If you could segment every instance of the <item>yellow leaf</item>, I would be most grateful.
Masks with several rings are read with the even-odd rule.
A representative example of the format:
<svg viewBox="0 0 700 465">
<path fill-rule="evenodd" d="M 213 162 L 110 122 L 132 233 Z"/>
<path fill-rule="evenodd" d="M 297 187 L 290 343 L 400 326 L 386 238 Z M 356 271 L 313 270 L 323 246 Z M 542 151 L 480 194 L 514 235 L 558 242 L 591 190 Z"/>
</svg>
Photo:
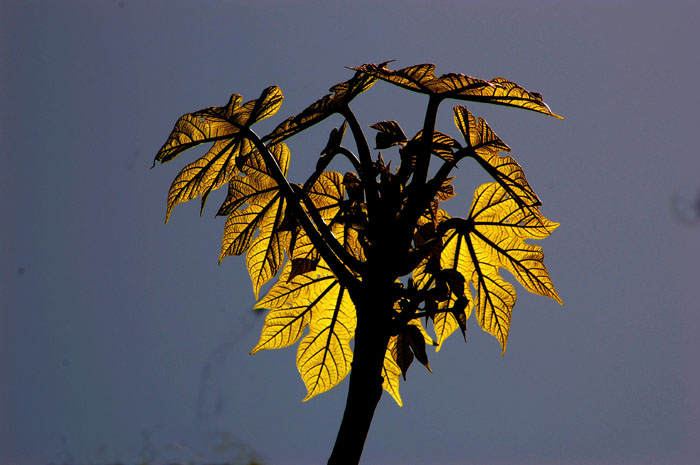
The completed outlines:
<svg viewBox="0 0 700 465">
<path fill-rule="evenodd" d="M 498 274 L 501 267 L 509 270 L 527 290 L 553 299 L 562 304 L 544 265 L 541 247 L 525 243 L 524 239 L 541 239 L 548 236 L 558 225 L 544 218 L 535 206 L 524 210 L 498 183 L 487 183 L 477 189 L 468 220 L 452 219 L 445 234 L 440 266 L 443 269 L 455 269 L 463 275 L 466 283 L 471 282 L 476 292 L 473 303 L 480 326 L 499 340 L 505 353 L 512 311 L 516 298 L 515 289 Z"/>
<path fill-rule="evenodd" d="M 259 98 L 240 105 L 241 97 L 235 93 L 230 99 L 227 105 L 222 107 L 212 107 L 184 115 L 177 121 L 172 132 L 154 159 L 162 163 L 170 161 L 183 151 L 203 143 L 214 143 L 209 151 L 202 157 L 184 168 L 175 179 L 169 191 L 166 215 L 167 222 L 173 207 L 178 204 L 202 195 L 202 209 L 209 192 L 227 183 L 237 171 L 236 164 L 237 160 L 254 152 L 253 144 L 247 140 L 242 129 L 250 127 L 254 123 L 275 113 L 279 109 L 283 98 L 279 87 L 273 86 L 264 90 Z"/>
<path fill-rule="evenodd" d="M 416 65 L 397 70 L 390 70 L 386 68 L 386 62 L 381 64 L 368 64 L 352 69 L 416 92 L 437 96 L 442 99 L 449 98 L 518 107 L 542 113 L 562 119 L 561 117 L 551 112 L 548 106 L 544 103 L 540 94 L 528 91 L 514 83 L 503 78 L 495 78 L 489 81 L 474 78 L 463 74 L 455 73 L 446 74 L 436 77 L 434 73 L 435 65 L 431 64 L 424 64 Z"/>
<path fill-rule="evenodd" d="M 382 370 L 383 383 L 382 388 L 392 396 L 399 406 L 403 406 L 402 400 L 400 396 L 399 388 L 400 378 L 402 374 L 401 369 L 394 359 L 392 354 L 395 349 L 397 338 L 397 336 L 392 336 L 389 341 L 387 349 L 385 353 L 384 364 Z"/>
<path fill-rule="evenodd" d="M 265 308 L 271 310 L 266 317 L 259 343 L 252 349 L 251 354 L 264 349 L 277 349 L 289 346 L 297 341 L 301 336 L 303 331 L 310 321 L 312 312 L 317 304 L 310 296 L 315 289 L 327 289 L 335 285 L 335 280 L 332 275 L 328 275 L 327 269 L 322 269 L 325 273 L 300 275 L 290 281 L 286 279 L 292 269 L 289 261 L 284 268 L 279 279 L 263 298 L 258 301 L 254 308 L 259 309 Z"/>
</svg>

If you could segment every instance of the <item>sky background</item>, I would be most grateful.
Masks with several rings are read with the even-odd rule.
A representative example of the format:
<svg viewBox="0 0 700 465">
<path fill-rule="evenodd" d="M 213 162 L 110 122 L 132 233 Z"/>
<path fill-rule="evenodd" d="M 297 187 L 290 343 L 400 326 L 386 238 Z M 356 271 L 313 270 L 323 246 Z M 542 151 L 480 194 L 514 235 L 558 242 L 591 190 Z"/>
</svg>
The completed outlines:
<svg viewBox="0 0 700 465">
<path fill-rule="evenodd" d="M 377 410 L 363 456 L 363 464 L 408 465 L 497 464 L 691 464 L 700 454 L 699 306 L 697 302 L 700 223 L 688 224 L 673 207 L 689 204 L 700 194 L 700 162 L 698 158 L 700 6 L 693 1 L 320 1 L 0 1 L 0 464 L 164 463 L 173 461 L 245 463 L 253 457 L 267 465 L 325 464 L 333 444 L 345 402 L 348 382 L 303 404 L 305 389 L 294 362 L 297 347 L 251 355 L 264 319 L 251 310 L 255 300 L 242 257 L 217 262 L 224 219 L 213 217 L 225 192 L 213 193 L 201 219 L 196 201 L 176 207 L 168 225 L 163 225 L 167 190 L 178 171 L 198 154 L 186 153 L 172 163 L 148 169 L 180 114 L 227 102 L 234 91 L 252 100 L 268 85 L 279 84 L 287 98 L 279 113 L 255 128 L 262 134 L 353 75 L 343 67 L 395 59 L 394 68 L 434 62 L 438 73 L 461 72 L 480 78 L 503 76 L 541 94 L 564 121 L 510 108 L 470 105 L 513 150 L 543 204 L 542 213 L 562 225 L 543 243 L 547 266 L 565 306 L 525 292 L 519 285 L 507 353 L 501 358 L 499 343 L 470 320 L 466 344 L 456 335 L 430 361 L 433 373 L 413 365 L 401 387 L 404 408 L 385 395 Z M 426 99 L 380 82 L 351 105 L 364 126 L 395 118 L 410 135 L 420 127 Z M 302 182 L 323 148 L 337 117 L 290 140 L 292 181 Z M 455 182 L 460 196 L 445 206 L 455 216 L 467 211 L 474 188 L 486 180 L 473 165 L 464 164 Z M 442 106 L 437 128 L 455 136 L 449 101 Z"/>
</svg>

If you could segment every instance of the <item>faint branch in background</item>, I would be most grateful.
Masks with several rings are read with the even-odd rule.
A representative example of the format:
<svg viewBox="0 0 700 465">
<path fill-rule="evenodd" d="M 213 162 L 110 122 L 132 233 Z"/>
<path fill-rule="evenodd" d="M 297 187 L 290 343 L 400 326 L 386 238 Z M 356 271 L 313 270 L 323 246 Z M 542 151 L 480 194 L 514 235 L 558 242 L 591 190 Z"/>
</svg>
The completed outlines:
<svg viewBox="0 0 700 465">
<path fill-rule="evenodd" d="M 674 194 L 671 203 L 671 210 L 674 217 L 679 223 L 690 226 L 697 225 L 700 221 L 700 190 L 698 190 L 696 194 L 690 197 L 679 194 Z"/>
<path fill-rule="evenodd" d="M 262 465 L 265 460 L 250 444 L 237 439 L 231 433 L 218 431 L 202 432 L 192 438 L 192 446 L 185 440 L 169 441 L 161 438 L 168 433 L 164 425 L 156 425 L 149 428 L 144 428 L 141 433 L 141 443 L 137 452 L 133 455 L 133 451 L 126 454 L 115 452 L 112 458 L 108 457 L 109 443 L 104 443 L 96 449 L 96 454 L 91 458 L 81 458 L 75 459 L 68 449 L 68 440 L 66 435 L 57 433 L 58 449 L 56 460 L 49 465 L 73 465 L 77 463 L 88 463 L 98 465 L 131 465 L 193 464 Z M 121 460 L 124 455 L 138 459 Z"/>
<path fill-rule="evenodd" d="M 223 389 L 219 380 L 222 373 L 228 373 L 235 368 L 225 364 L 242 338 L 252 330 L 264 314 L 257 310 L 245 312 L 232 326 L 231 331 L 225 336 L 225 341 L 216 345 L 208 357 L 202 369 L 196 409 L 196 417 L 199 422 L 223 412 L 225 402 Z"/>
<path fill-rule="evenodd" d="M 56 456 L 57 460 L 56 465 L 73 465 L 74 461 L 73 455 L 69 451 L 67 445 L 68 444 L 67 437 L 62 433 L 58 433 L 58 451 Z"/>
</svg>

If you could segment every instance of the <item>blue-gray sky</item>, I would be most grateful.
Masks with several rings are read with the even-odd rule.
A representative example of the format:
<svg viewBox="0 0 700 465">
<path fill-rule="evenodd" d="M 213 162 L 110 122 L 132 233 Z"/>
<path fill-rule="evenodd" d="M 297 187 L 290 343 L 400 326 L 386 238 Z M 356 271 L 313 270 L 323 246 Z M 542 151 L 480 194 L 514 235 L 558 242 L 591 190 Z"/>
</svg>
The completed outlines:
<svg viewBox="0 0 700 465">
<path fill-rule="evenodd" d="M 562 224 L 541 246 L 564 307 L 519 288 L 507 353 L 502 359 L 498 343 L 470 320 L 467 345 L 456 335 L 431 360 L 433 374 L 414 366 L 401 386 L 404 408 L 383 397 L 365 448 L 364 464 L 689 464 L 700 455 L 700 393 L 697 286 L 700 226 L 680 223 L 670 208 L 675 197 L 691 200 L 700 190 L 698 148 L 699 5 L 691 1 L 338 1 L 0 1 L 0 160 L 0 463 L 13 464 L 212 461 L 258 456 L 264 464 L 297 465 L 324 463 L 332 447 L 344 404 L 348 382 L 303 404 L 305 389 L 294 364 L 295 348 L 249 355 L 263 322 L 252 313 L 253 295 L 242 257 L 217 262 L 224 219 L 214 219 L 219 192 L 199 219 L 197 201 L 176 208 L 167 227 L 163 224 L 166 192 L 173 177 L 195 154 L 149 171 L 153 157 L 180 114 L 225 102 L 233 91 L 255 99 L 264 87 L 277 83 L 287 98 L 278 115 L 260 126 L 261 132 L 300 110 L 352 73 L 343 67 L 396 58 L 395 67 L 433 61 L 441 72 L 462 72 L 481 78 L 503 76 L 539 93 L 565 121 L 503 107 L 470 106 L 509 144 L 543 203 L 543 214 Z M 352 105 L 364 125 L 395 118 L 410 133 L 419 127 L 426 98 L 379 83 Z M 335 119 L 291 140 L 293 180 L 312 168 Z M 466 211 L 481 176 L 465 163 L 456 182 L 460 197 L 446 205 L 454 215 Z M 455 135 L 448 104 L 439 117 L 439 129 Z"/>
</svg>

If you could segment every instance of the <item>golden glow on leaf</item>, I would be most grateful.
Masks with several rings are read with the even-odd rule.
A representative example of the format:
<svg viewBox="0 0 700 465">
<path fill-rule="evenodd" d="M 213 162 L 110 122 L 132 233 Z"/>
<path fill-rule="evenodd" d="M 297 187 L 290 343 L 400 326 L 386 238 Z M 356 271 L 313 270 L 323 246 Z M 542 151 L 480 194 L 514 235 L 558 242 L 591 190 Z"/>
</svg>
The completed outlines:
<svg viewBox="0 0 700 465">
<path fill-rule="evenodd" d="M 466 282 L 471 282 L 476 292 L 474 303 L 477 320 L 482 328 L 496 337 L 501 342 L 503 353 L 505 351 L 512 311 L 516 298 L 515 289 L 499 275 L 500 268 L 507 268 L 528 291 L 552 298 L 561 304 L 561 300 L 557 294 L 543 262 L 543 255 L 541 247 L 525 243 L 524 239 L 541 239 L 548 236 L 558 225 L 544 218 L 536 207 L 522 209 L 498 183 L 487 183 L 478 188 L 467 220 L 454 220 L 444 237 L 444 244 L 440 265 L 442 269 L 455 269 L 463 275 Z"/>
</svg>

